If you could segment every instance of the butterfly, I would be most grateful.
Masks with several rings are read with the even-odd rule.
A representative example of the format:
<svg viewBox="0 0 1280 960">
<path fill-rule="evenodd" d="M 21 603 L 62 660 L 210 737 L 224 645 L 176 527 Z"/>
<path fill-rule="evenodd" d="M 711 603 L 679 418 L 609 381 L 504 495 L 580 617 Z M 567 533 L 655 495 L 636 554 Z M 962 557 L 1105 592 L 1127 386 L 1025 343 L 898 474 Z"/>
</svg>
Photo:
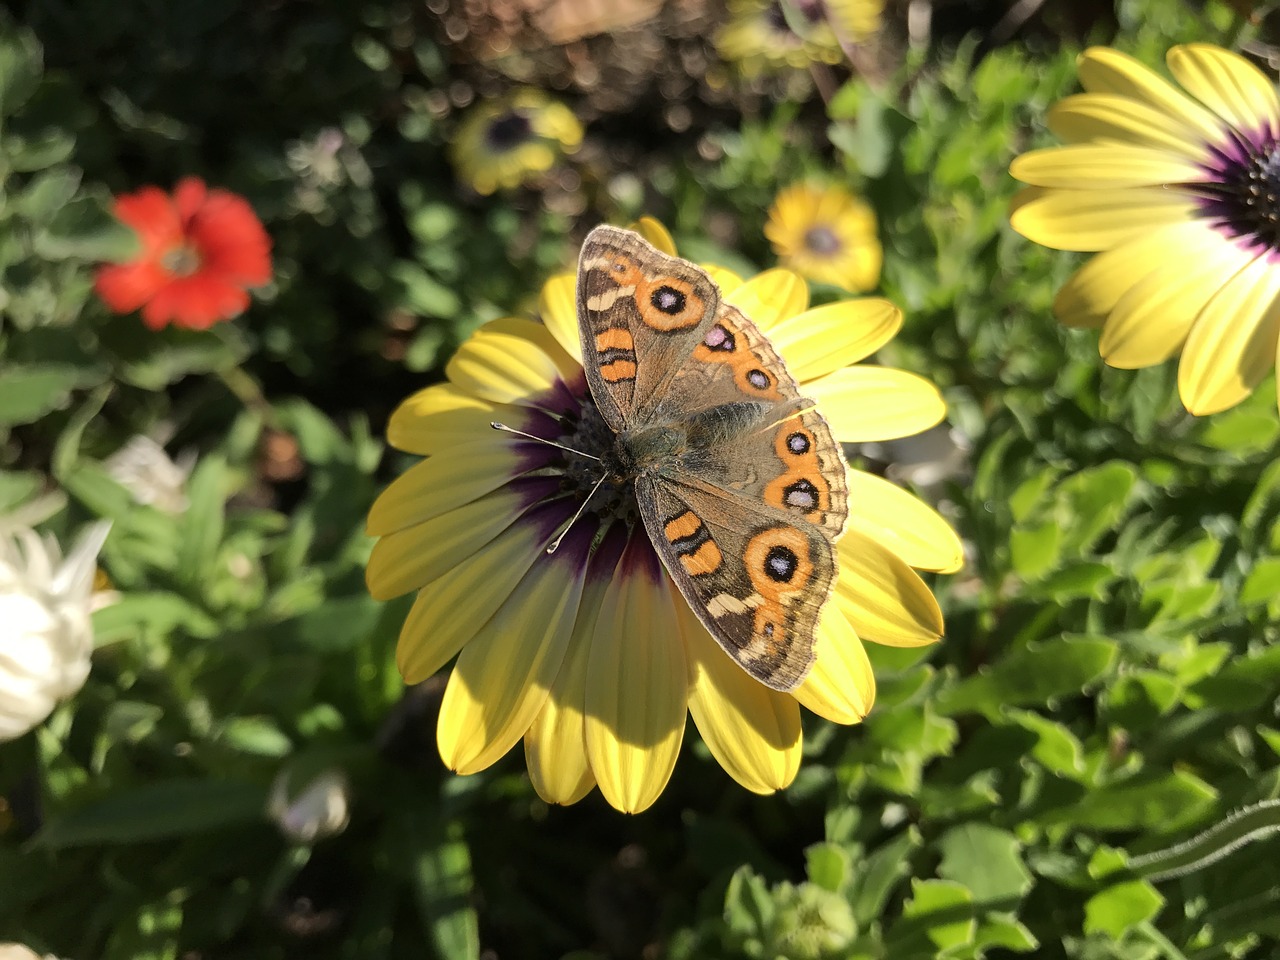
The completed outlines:
<svg viewBox="0 0 1280 960">
<path fill-rule="evenodd" d="M 616 438 L 602 468 L 613 478 L 631 483 L 643 525 L 672 580 L 715 640 L 749 674 L 773 689 L 791 691 L 803 681 L 814 661 L 815 629 L 837 577 L 836 543 L 848 518 L 848 473 L 842 450 L 812 400 L 806 399 L 775 349 L 751 320 L 726 301 L 709 274 L 690 262 L 661 253 L 633 231 L 600 225 L 586 237 L 579 259 L 576 300 L 584 367 L 593 401 Z"/>
</svg>

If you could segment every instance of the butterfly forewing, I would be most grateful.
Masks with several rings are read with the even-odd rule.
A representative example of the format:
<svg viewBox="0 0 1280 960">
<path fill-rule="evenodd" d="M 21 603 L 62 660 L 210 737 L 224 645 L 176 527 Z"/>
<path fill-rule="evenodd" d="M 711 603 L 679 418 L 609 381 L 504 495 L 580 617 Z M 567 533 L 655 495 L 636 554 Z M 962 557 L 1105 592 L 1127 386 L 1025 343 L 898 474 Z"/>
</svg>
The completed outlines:
<svg viewBox="0 0 1280 960">
<path fill-rule="evenodd" d="M 713 320 L 720 303 L 718 289 L 702 270 L 685 261 L 662 254 L 633 232 L 600 225 L 589 234 L 581 251 L 577 283 L 577 302 L 584 366 L 594 399 L 607 423 L 616 431 L 648 418 L 653 406 L 668 394 L 668 384 L 675 378 Z"/>
</svg>

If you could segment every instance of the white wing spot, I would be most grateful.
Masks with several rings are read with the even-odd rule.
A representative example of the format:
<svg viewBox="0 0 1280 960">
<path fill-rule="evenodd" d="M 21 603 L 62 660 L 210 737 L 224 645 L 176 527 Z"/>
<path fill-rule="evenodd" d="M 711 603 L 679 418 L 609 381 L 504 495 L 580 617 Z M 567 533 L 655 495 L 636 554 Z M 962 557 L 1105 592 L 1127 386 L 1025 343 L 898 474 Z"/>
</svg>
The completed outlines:
<svg viewBox="0 0 1280 960">
<path fill-rule="evenodd" d="M 594 312 L 602 312 L 610 309 L 618 299 L 624 296 L 631 297 L 635 292 L 635 285 L 615 287 L 590 297 L 586 301 L 587 308 Z"/>
<path fill-rule="evenodd" d="M 739 598 L 726 593 L 721 593 L 707 601 L 706 608 L 713 618 L 718 618 L 731 614 L 743 614 L 758 606 L 763 602 L 763 598 L 757 593 L 753 593 L 744 598 Z"/>
</svg>

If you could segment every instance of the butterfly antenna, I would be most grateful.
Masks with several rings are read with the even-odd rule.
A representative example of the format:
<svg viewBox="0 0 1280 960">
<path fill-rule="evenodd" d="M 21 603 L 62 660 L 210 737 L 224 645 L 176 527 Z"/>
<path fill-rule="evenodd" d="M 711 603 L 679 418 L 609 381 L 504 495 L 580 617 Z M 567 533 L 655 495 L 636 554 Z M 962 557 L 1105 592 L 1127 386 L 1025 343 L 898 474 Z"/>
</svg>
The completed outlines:
<svg viewBox="0 0 1280 960">
<path fill-rule="evenodd" d="M 491 422 L 490 426 L 496 430 L 520 436 L 533 441 L 552 446 L 565 451 L 582 457 L 600 462 L 602 458 L 577 449 L 569 447 L 551 440 L 521 431 L 499 422 Z"/>
<path fill-rule="evenodd" d="M 562 541 L 574 524 L 584 513 L 592 497 L 608 477 L 608 473 L 604 473 L 592 488 L 580 506 L 557 536 L 547 547 L 545 552 L 549 555 L 555 553 Z"/>
</svg>

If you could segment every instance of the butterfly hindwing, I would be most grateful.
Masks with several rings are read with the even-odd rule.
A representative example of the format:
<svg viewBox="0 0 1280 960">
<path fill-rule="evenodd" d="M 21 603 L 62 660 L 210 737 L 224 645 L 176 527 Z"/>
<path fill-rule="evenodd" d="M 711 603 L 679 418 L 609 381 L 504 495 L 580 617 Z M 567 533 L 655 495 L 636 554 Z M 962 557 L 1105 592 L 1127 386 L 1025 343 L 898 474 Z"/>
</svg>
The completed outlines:
<svg viewBox="0 0 1280 960">
<path fill-rule="evenodd" d="M 763 509 L 749 497 L 738 494 L 729 497 L 662 480 L 637 482 L 637 496 L 646 530 L 678 588 L 717 643 L 752 676 L 773 689 L 791 690 L 802 682 L 814 660 L 815 631 L 822 608 L 834 584 L 836 565 L 833 544 L 813 525 L 798 526 L 784 513 Z"/>
</svg>

